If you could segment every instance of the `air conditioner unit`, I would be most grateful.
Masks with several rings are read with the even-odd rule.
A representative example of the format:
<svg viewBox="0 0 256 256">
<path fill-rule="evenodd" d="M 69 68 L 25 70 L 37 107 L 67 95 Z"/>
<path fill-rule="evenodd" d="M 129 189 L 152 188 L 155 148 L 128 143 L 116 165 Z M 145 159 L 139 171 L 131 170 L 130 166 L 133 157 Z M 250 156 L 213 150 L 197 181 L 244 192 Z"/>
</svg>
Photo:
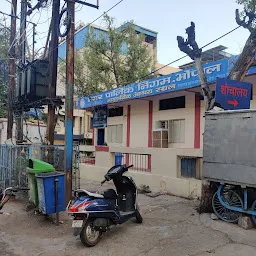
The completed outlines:
<svg viewBox="0 0 256 256">
<path fill-rule="evenodd" d="M 157 129 L 153 130 L 153 147 L 156 148 L 168 148 L 168 129 Z"/>
</svg>

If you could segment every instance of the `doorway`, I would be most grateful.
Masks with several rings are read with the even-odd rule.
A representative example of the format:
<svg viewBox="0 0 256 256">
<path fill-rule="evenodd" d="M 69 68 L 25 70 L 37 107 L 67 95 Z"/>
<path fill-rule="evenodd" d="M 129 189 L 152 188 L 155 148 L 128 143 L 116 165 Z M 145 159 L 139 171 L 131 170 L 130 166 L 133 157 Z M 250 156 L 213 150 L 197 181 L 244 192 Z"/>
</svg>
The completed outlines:
<svg viewBox="0 0 256 256">
<path fill-rule="evenodd" d="M 97 131 L 97 145 L 101 146 L 104 145 L 105 141 L 105 129 L 97 129 L 98 133 Z"/>
</svg>

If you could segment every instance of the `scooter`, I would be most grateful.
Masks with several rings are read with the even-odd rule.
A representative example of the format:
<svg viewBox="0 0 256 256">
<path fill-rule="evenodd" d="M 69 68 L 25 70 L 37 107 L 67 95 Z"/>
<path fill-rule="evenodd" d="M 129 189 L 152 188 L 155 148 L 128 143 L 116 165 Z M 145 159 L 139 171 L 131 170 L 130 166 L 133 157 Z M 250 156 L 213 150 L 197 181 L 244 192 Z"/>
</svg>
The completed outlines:
<svg viewBox="0 0 256 256">
<path fill-rule="evenodd" d="M 103 232 L 110 230 L 110 227 L 119 224 L 121 224 L 132 218 L 136 218 L 138 223 L 142 223 L 143 220 L 137 203 L 137 189 L 136 185 L 131 177 L 123 176 L 126 171 L 134 165 L 127 166 L 125 165 L 118 165 L 112 167 L 105 175 L 101 185 L 108 181 L 113 180 L 116 190 L 112 189 L 108 189 L 101 194 L 96 193 L 92 193 L 86 190 L 77 190 L 75 193 L 75 199 L 74 203 L 67 206 L 67 212 L 73 216 L 72 226 L 74 229 L 74 235 L 80 234 L 81 242 L 86 246 L 90 247 L 94 246 L 98 243 Z"/>
</svg>

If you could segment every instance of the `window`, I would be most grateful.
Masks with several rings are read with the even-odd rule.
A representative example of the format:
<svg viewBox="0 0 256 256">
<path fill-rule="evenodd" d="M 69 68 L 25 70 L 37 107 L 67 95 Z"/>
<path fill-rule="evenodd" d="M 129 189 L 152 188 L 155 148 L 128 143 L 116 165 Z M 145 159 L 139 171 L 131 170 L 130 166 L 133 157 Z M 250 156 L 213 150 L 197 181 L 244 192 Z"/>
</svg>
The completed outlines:
<svg viewBox="0 0 256 256">
<path fill-rule="evenodd" d="M 123 116 L 123 107 L 115 107 L 117 108 L 112 108 L 108 109 L 108 117 Z"/>
<path fill-rule="evenodd" d="M 86 130 L 91 131 L 93 128 L 93 117 L 88 115 L 87 117 L 88 119 L 87 127 L 88 129 Z"/>
<path fill-rule="evenodd" d="M 168 129 L 168 121 L 166 120 L 164 121 L 156 121 L 155 124 L 155 129 Z"/>
<path fill-rule="evenodd" d="M 185 96 L 180 96 L 182 97 L 177 97 L 173 98 L 165 99 L 159 101 L 159 110 L 165 110 L 172 109 L 185 108 Z"/>
<path fill-rule="evenodd" d="M 80 134 L 84 133 L 83 132 L 83 119 L 84 118 L 80 117 L 79 124 L 80 125 L 79 130 Z"/>
<path fill-rule="evenodd" d="M 191 178 L 197 178 L 197 159 L 195 158 L 181 158 L 180 167 L 181 175 L 182 177 Z"/>
<path fill-rule="evenodd" d="M 123 139 L 123 125 L 110 125 L 107 127 L 108 135 L 108 143 L 122 143 Z"/>
<path fill-rule="evenodd" d="M 181 120 L 169 120 L 168 123 L 168 143 L 184 143 L 185 141 L 185 120 L 183 119 Z"/>
</svg>

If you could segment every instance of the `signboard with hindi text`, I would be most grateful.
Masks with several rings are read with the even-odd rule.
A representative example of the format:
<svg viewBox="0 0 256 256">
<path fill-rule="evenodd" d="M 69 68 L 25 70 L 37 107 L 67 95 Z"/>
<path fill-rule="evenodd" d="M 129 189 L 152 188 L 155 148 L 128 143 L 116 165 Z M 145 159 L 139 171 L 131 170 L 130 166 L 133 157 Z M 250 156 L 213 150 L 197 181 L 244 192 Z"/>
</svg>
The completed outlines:
<svg viewBox="0 0 256 256">
<path fill-rule="evenodd" d="M 108 106 L 99 106 L 94 109 L 93 118 L 93 128 L 103 128 L 107 127 L 108 108 L 106 107 Z"/>
<path fill-rule="evenodd" d="M 252 84 L 250 83 L 231 80 L 230 80 L 226 78 L 220 78 L 222 79 L 217 79 L 216 88 L 216 95 L 215 102 L 220 104 L 221 108 L 225 110 L 247 109 L 250 109 L 250 104 L 252 89 Z"/>
<path fill-rule="evenodd" d="M 107 91 L 92 95 L 89 97 L 82 97 L 78 99 L 78 109 L 91 108 L 101 105 L 106 105 L 111 103 L 124 101 L 148 97 L 165 93 L 188 89 L 193 87 L 200 86 L 200 82 L 196 68 L 194 67 L 187 69 L 183 70 L 163 76 L 154 78 L 136 83 L 131 84 L 121 87 Z M 206 76 L 209 83 L 214 82 L 219 78 L 227 77 L 234 64 L 236 61 L 236 56 L 228 58 L 219 60 L 209 63 L 203 65 L 204 72 Z"/>
</svg>

